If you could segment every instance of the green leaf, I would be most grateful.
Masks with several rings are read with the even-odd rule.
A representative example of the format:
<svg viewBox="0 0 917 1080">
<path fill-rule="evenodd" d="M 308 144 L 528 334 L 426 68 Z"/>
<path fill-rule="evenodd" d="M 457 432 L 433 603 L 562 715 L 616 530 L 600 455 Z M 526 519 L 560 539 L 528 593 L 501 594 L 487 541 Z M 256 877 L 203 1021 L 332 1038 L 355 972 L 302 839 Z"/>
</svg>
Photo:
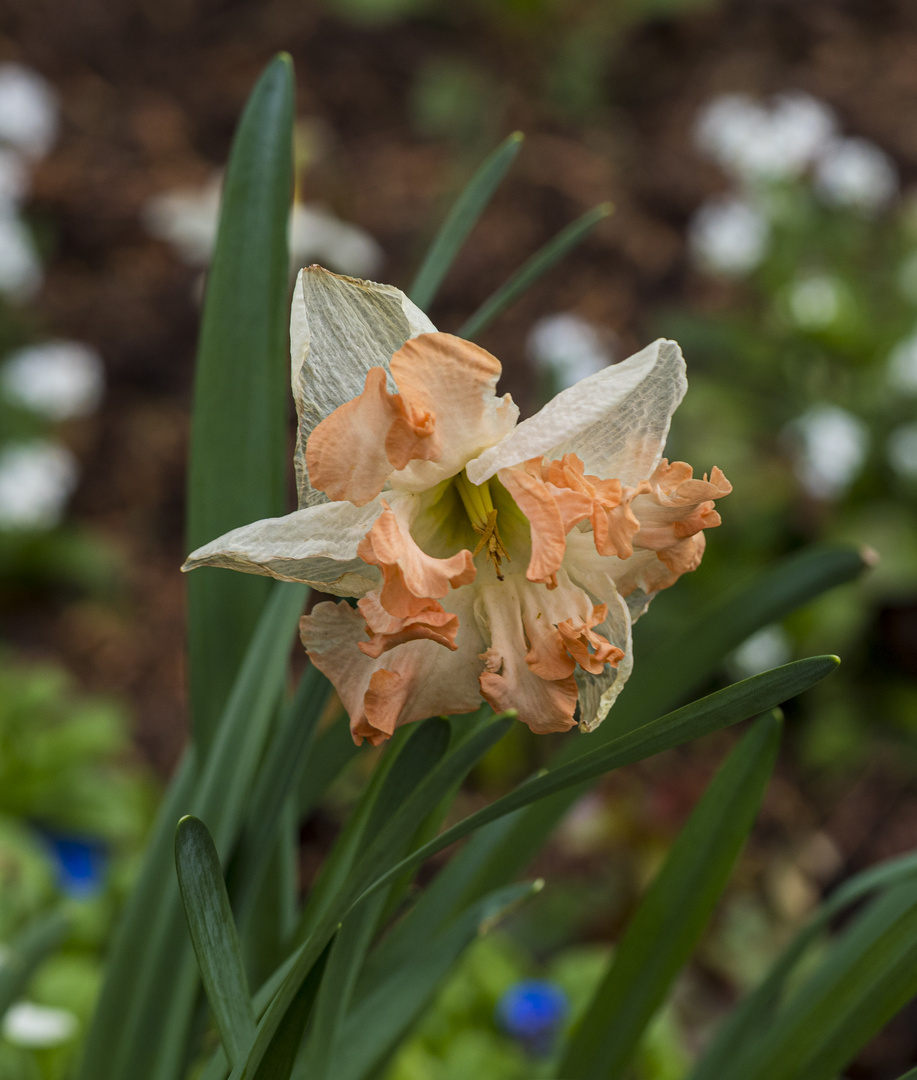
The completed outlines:
<svg viewBox="0 0 917 1080">
<path fill-rule="evenodd" d="M 714 599 L 680 630 L 666 636 L 655 648 L 641 654 L 623 694 L 601 727 L 591 737 L 607 741 L 674 706 L 705 685 L 725 656 L 756 631 L 781 619 L 828 590 L 856 579 L 871 563 L 872 557 L 859 549 L 843 546 L 813 546 L 783 559 L 722 597 Z M 571 746 L 570 754 L 580 748 Z"/>
<path fill-rule="evenodd" d="M 757 1038 L 753 1038 L 725 1067 L 717 1080 L 833 1080 L 883 1025 L 917 993 L 917 883 L 898 884 L 879 895 L 828 950 L 816 971 L 790 996 L 771 1025 Z"/>
<path fill-rule="evenodd" d="M 315 1019 L 308 1047 L 308 1074 L 316 1080 L 331 1080 L 336 1074 L 335 1052 L 343 1020 L 347 1013 L 358 974 L 387 900 L 386 890 L 380 890 L 348 913 L 334 942 L 316 1007 Z M 390 767 L 369 810 L 363 834 L 363 848 L 381 831 L 422 780 L 441 761 L 449 746 L 450 730 L 448 723 L 440 718 L 432 718 L 417 726 Z M 411 838 L 410 834 L 402 838 L 399 854 L 403 853 Z"/>
<path fill-rule="evenodd" d="M 781 724 L 772 714 L 759 720 L 730 754 L 675 841 L 664 864 L 621 938 L 608 972 L 571 1037 L 558 1072 L 569 1080 L 616 1080 L 623 1075 L 650 1020 L 664 1000 L 675 977 L 691 955 L 726 884 L 734 863 L 753 825 L 777 756 Z"/>
<path fill-rule="evenodd" d="M 35 970 L 65 939 L 70 929 L 70 920 L 62 910 L 56 910 L 35 915 L 6 947 L 0 956 L 0 1017 L 2 1017 L 15 1000 L 21 996 Z"/>
<path fill-rule="evenodd" d="M 477 829 L 519 808 L 594 778 L 606 772 L 643 759 L 769 710 L 809 688 L 834 670 L 840 661 L 835 657 L 823 656 L 804 659 L 757 675 L 712 694 L 584 754 L 570 762 L 555 767 L 527 781 L 511 792 L 459 822 L 384 873 L 373 883 L 372 888 L 380 887 L 394 876 L 415 865 Z"/>
<path fill-rule="evenodd" d="M 310 970 L 285 1013 L 264 1053 L 257 1070 L 253 1075 L 253 1080 L 289 1080 L 302 1039 L 303 1033 L 309 1020 L 322 980 L 326 963 L 334 942 L 330 942 Z"/>
<path fill-rule="evenodd" d="M 277 733 L 268 745 L 264 761 L 259 770 L 245 816 L 245 822 L 228 876 L 229 886 L 241 926 L 245 925 L 272 856 L 272 847 L 278 834 L 286 800 L 290 797 L 311 747 L 317 724 L 330 695 L 330 682 L 315 668 L 310 666 L 301 678 L 296 694 L 284 708 Z"/>
<path fill-rule="evenodd" d="M 340 1041 L 340 1052 L 335 1060 L 334 1080 L 358 1080 L 376 1074 L 385 1058 L 394 1051 L 407 1032 L 430 1005 L 437 989 L 463 951 L 477 936 L 487 932 L 511 910 L 540 890 L 544 883 L 537 881 L 508 886 L 493 892 L 464 911 L 441 933 L 425 947 L 417 949 L 402 963 L 388 971 L 387 976 L 348 1015 Z M 312 1080 L 309 1072 L 297 1070 L 297 1080 Z"/>
<path fill-rule="evenodd" d="M 438 806 L 443 793 L 459 782 L 516 721 L 510 716 L 498 717 L 447 754 L 437 766 L 421 778 L 420 782 L 387 823 L 368 845 L 341 886 L 334 892 L 318 924 L 291 958 L 283 980 L 260 1022 L 257 1034 L 245 1061 L 237 1063 L 230 1080 L 240 1080 L 254 1076 L 267 1047 L 307 975 L 349 911 L 362 896 L 382 887 L 384 881 L 377 876 L 389 865 L 405 841 L 413 835 L 422 821 Z M 385 878 L 384 885 L 394 879 L 406 867 L 402 866 Z M 372 890 L 366 888 L 376 879 Z"/>
<path fill-rule="evenodd" d="M 236 133 L 226 173 L 218 238 L 206 290 L 196 369 L 188 490 L 188 542 L 190 551 L 235 527 L 284 513 L 287 458 L 289 260 L 287 234 L 292 188 L 293 73 L 290 58 L 282 53 L 269 64 L 251 95 Z M 271 587 L 266 579 L 205 568 L 190 575 L 188 586 L 189 673 L 194 739 L 205 754 L 250 637 Z"/>
<path fill-rule="evenodd" d="M 500 314 L 520 297 L 541 277 L 588 236 L 598 224 L 612 213 L 611 203 L 605 203 L 588 212 L 570 224 L 540 249 L 463 324 L 457 332 L 458 336 L 472 340 Z"/>
<path fill-rule="evenodd" d="M 409 290 L 409 296 L 418 307 L 426 311 L 435 299 L 441 283 L 474 226 L 487 206 L 521 148 L 524 138 L 522 132 L 514 132 L 489 155 L 465 187 L 440 228 Z"/>
<path fill-rule="evenodd" d="M 897 1080 L 917 1080 L 917 1067 L 900 1076 Z"/>
<path fill-rule="evenodd" d="M 531 779 L 506 796 L 458 823 L 392 866 L 389 854 L 398 847 L 396 840 L 413 828 L 436 806 L 443 791 L 458 781 L 514 721 L 500 717 L 451 753 L 414 791 L 355 867 L 347 888 L 338 893 L 335 904 L 296 954 L 284 982 L 264 1016 L 246 1062 L 236 1066 L 230 1080 L 244 1080 L 252 1074 L 294 994 L 347 911 L 356 903 L 445 847 L 483 825 L 547 795 L 765 711 L 812 686 L 838 666 L 836 657 L 813 657 L 760 674 L 702 699 L 557 769 Z"/>
<path fill-rule="evenodd" d="M 626 688 L 605 723 L 587 737 L 566 739 L 551 765 L 557 767 L 624 735 L 683 702 L 692 690 L 707 683 L 723 657 L 750 634 L 789 613 L 826 590 L 856 578 L 869 563 L 856 549 L 840 547 L 815 547 L 790 556 L 700 612 L 682 629 L 666 636 L 651 655 L 638 652 L 638 662 Z M 404 948 L 410 954 L 413 941 L 423 941 L 463 907 L 522 872 L 568 808 L 592 782 L 587 780 L 527 806 L 513 815 L 512 822 L 504 820 L 485 826 L 449 862 L 417 903 L 416 922 L 408 926 L 415 913 L 408 914 L 402 934 L 400 923 L 388 936 L 382 948 Z M 375 970 L 375 954 L 368 966 Z"/>
<path fill-rule="evenodd" d="M 222 861 L 226 859 L 237 837 L 247 797 L 285 680 L 288 652 L 308 590 L 304 585 L 276 582 L 250 644 L 205 764 L 201 768 L 194 753 L 189 754 L 158 816 L 150 849 L 108 958 L 105 981 L 78 1075 L 83 1080 L 172 1080 L 184 1059 L 198 981 L 174 871 L 173 839 L 175 821 L 189 812 L 207 822 Z"/>
<path fill-rule="evenodd" d="M 763 981 L 734 1007 L 721 1025 L 691 1076 L 691 1080 L 718 1080 L 728 1065 L 752 1039 L 760 1035 L 772 1021 L 789 976 L 807 950 L 823 933 L 832 921 L 848 907 L 870 893 L 917 878 L 917 854 L 912 854 L 888 860 L 857 875 L 839 887 L 797 934 L 772 967 Z"/>
<path fill-rule="evenodd" d="M 175 838 L 175 853 L 178 882 L 191 939 L 204 986 L 224 1048 L 230 1061 L 234 1063 L 255 1033 L 255 1020 L 239 942 L 217 852 L 207 827 L 198 818 L 186 816 L 179 821 Z"/>
</svg>

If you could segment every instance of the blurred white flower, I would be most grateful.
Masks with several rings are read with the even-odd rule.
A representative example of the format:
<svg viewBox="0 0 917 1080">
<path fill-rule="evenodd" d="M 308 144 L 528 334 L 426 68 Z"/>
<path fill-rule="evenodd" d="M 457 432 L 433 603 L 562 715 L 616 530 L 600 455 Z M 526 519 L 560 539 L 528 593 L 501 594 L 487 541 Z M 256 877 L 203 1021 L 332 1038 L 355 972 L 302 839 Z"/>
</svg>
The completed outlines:
<svg viewBox="0 0 917 1080">
<path fill-rule="evenodd" d="M 30 298 L 40 287 L 43 279 L 42 270 L 29 230 L 8 208 L 0 207 L 0 292 L 17 302 Z"/>
<path fill-rule="evenodd" d="M 725 170 L 742 180 L 791 178 L 800 174 L 817 156 L 836 130 L 836 116 L 827 105 L 808 94 L 798 91 L 788 91 L 775 97 L 770 109 L 748 95 L 736 93 L 717 96 L 700 111 L 695 128 L 695 141 L 698 148 L 715 160 Z"/>
<path fill-rule="evenodd" d="M 766 217 L 748 201 L 736 196 L 727 196 L 707 201 L 696 211 L 689 224 L 688 238 L 691 249 L 699 264 L 723 274 L 739 276 L 749 272 L 759 265 L 767 250 L 770 228 Z"/>
<path fill-rule="evenodd" d="M 812 275 L 799 278 L 789 285 L 787 296 L 788 309 L 793 320 L 801 329 L 812 330 L 821 329 L 831 324 L 840 313 L 842 296 L 838 281 L 828 275 Z"/>
<path fill-rule="evenodd" d="M 892 390 L 907 394 L 917 394 L 917 332 L 910 337 L 899 342 L 890 353 L 887 366 L 887 378 L 889 386 Z"/>
<path fill-rule="evenodd" d="M 37 1049 L 56 1046 L 69 1040 L 76 1034 L 79 1024 L 76 1016 L 68 1010 L 42 1006 L 29 1002 L 21 1001 L 13 1004 L 3 1016 L 1 1030 L 4 1037 L 10 1042 L 18 1046 Z"/>
<path fill-rule="evenodd" d="M 526 339 L 526 351 L 538 369 L 552 374 L 558 385 L 557 389 L 564 389 L 597 372 L 610 364 L 613 357 L 606 338 L 592 323 L 575 313 L 566 312 L 543 317 L 534 324 Z"/>
<path fill-rule="evenodd" d="M 898 192 L 898 176 L 893 161 L 877 146 L 865 138 L 844 138 L 832 140 L 823 151 L 816 166 L 815 187 L 822 199 L 829 204 L 857 209 L 865 213 L 875 212 L 890 202 Z"/>
<path fill-rule="evenodd" d="M 917 421 L 898 427 L 892 431 L 887 441 L 886 448 L 887 456 L 890 464 L 895 471 L 908 479 L 917 480 Z"/>
<path fill-rule="evenodd" d="M 75 458 L 65 446 L 49 440 L 36 440 L 28 443 L 8 444 L 0 452 L 0 529 L 50 529 L 59 522 L 67 502 L 77 484 L 78 468 Z"/>
<path fill-rule="evenodd" d="M 814 498 L 827 500 L 840 496 L 851 484 L 864 464 L 869 445 L 869 434 L 864 422 L 849 412 L 837 406 L 822 403 L 814 406 L 788 426 L 787 434 L 795 451 L 795 470 L 802 487 Z"/>
<path fill-rule="evenodd" d="M 371 279 L 377 275 L 383 263 L 383 253 L 379 244 L 363 229 L 342 221 L 318 204 L 296 204 L 292 211 L 290 229 L 290 250 L 295 269 L 315 261 L 355 277 Z"/>
<path fill-rule="evenodd" d="M 51 148 L 57 136 L 59 119 L 57 95 L 47 80 L 30 68 L 17 63 L 0 64 L 0 141 L 9 143 L 31 158 L 42 158 Z"/>
<path fill-rule="evenodd" d="M 295 268 L 317 261 L 339 272 L 358 277 L 370 278 L 377 274 L 383 262 L 382 250 L 376 241 L 362 229 L 342 221 L 318 204 L 296 204 L 291 213 L 289 236 L 291 260 Z M 202 188 L 178 190 L 157 196 L 148 202 L 142 214 L 143 224 L 152 235 L 171 244 L 186 263 L 193 266 L 206 266 L 210 261 L 216 241 L 221 199 L 221 179 L 216 178 Z"/>
<path fill-rule="evenodd" d="M 104 391 L 104 368 L 99 354 L 87 345 L 69 341 L 53 341 L 21 349 L 12 354 L 0 368 L 0 388 L 8 400 L 54 421 L 91 414 L 97 407 Z"/>
<path fill-rule="evenodd" d="M 29 184 L 29 174 L 25 163 L 21 156 L 14 150 L 0 146 L 0 212 L 10 212 L 19 207 L 28 192 Z"/>
<path fill-rule="evenodd" d="M 731 673 L 737 679 L 747 678 L 788 662 L 792 656 L 792 643 L 789 636 L 780 624 L 774 623 L 763 628 L 744 641 L 729 657 L 727 663 Z"/>
</svg>

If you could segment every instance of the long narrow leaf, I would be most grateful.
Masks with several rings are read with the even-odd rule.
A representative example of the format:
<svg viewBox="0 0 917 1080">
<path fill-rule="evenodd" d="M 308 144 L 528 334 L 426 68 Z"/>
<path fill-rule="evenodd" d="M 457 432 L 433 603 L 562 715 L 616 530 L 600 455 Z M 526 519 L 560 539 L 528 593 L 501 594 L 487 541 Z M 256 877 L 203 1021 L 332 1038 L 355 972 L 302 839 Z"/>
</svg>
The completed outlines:
<svg viewBox="0 0 917 1080">
<path fill-rule="evenodd" d="M 229 887 L 241 926 L 245 924 L 271 858 L 272 848 L 278 833 L 285 803 L 290 796 L 312 743 L 318 721 L 330 695 L 330 683 L 316 668 L 310 666 L 303 676 L 293 698 L 284 709 L 277 734 L 271 741 L 263 763 L 259 770 L 249 804 L 243 829 L 228 877 Z"/>
<path fill-rule="evenodd" d="M 736 859 L 752 827 L 775 762 L 779 745 L 780 723 L 773 715 L 760 719 L 730 754 L 677 838 L 665 862 L 620 941 L 609 970 L 565 1050 L 558 1073 L 569 1080 L 616 1080 L 623 1075 L 651 1018 L 664 1000 L 673 980 L 694 949 L 725 886 Z"/>
<path fill-rule="evenodd" d="M 82 1080 L 171 1080 L 187 1052 L 186 1044 L 197 988 L 197 974 L 175 878 L 172 847 L 175 821 L 190 812 L 207 822 L 222 860 L 226 859 L 239 831 L 245 802 L 284 683 L 288 651 L 307 592 L 305 585 L 275 583 L 226 707 L 211 753 L 199 772 L 193 758 L 167 799 L 137 889 L 146 886 L 142 894 L 134 893 L 123 931 L 118 934 L 100 1004 L 94 1019 L 79 1075 Z M 166 811 L 172 816 L 164 836 L 162 825 Z"/>
<path fill-rule="evenodd" d="M 293 74 L 290 58 L 283 53 L 269 64 L 252 93 L 236 133 L 225 179 L 218 239 L 208 279 L 197 360 L 188 488 L 188 542 L 190 551 L 239 525 L 285 512 L 287 375 L 286 344 L 289 290 L 288 220 L 292 191 Z M 191 574 L 188 589 L 189 676 L 194 736 L 203 753 L 209 746 L 235 674 L 270 589 L 267 579 L 206 569 Z"/>
<path fill-rule="evenodd" d="M 541 277 L 588 236 L 600 222 L 610 215 L 613 209 L 610 203 L 605 203 L 584 214 L 569 225 L 541 248 L 462 325 L 457 332 L 459 336 L 472 340 L 500 314 L 520 297 Z"/>
<path fill-rule="evenodd" d="M 856 549 L 841 547 L 814 547 L 788 557 L 697 613 L 687 626 L 663 639 L 651 655 L 641 655 L 627 687 L 603 726 L 585 738 L 567 739 L 552 763 L 556 766 L 574 759 L 637 728 L 684 701 L 693 690 L 706 683 L 724 656 L 741 640 L 835 586 L 849 582 L 863 572 L 870 560 Z M 515 813 L 512 822 L 502 820 L 480 829 L 466 846 L 455 855 L 418 902 L 417 909 L 389 934 L 376 955 L 372 956 L 364 979 L 368 988 L 390 959 L 411 951 L 412 943 L 431 939 L 435 932 L 462 908 L 521 873 L 566 811 L 592 781 L 587 780 L 536 802 Z"/>
<path fill-rule="evenodd" d="M 206 826 L 198 818 L 187 816 L 180 820 L 176 831 L 175 852 L 178 882 L 192 943 L 204 986 L 222 1042 L 230 1061 L 235 1062 L 254 1034 L 255 1020 L 239 942 L 217 852 Z"/>
<path fill-rule="evenodd" d="M 885 1023 L 917 993 L 917 884 L 912 882 L 891 888 L 876 898 L 832 946 L 812 976 L 791 994 L 772 1025 L 758 1038 L 751 1040 L 720 1074 L 722 1080 L 833 1080 Z"/>
<path fill-rule="evenodd" d="M 857 875 L 839 887 L 799 932 L 780 956 L 762 982 L 732 1009 L 691 1075 L 691 1080 L 715 1080 L 723 1074 L 729 1062 L 736 1058 L 744 1046 L 760 1035 L 772 1021 L 789 976 L 808 949 L 825 931 L 833 919 L 852 904 L 872 892 L 917 879 L 917 853 L 889 860 Z"/>
<path fill-rule="evenodd" d="M 340 1030 L 350 1006 L 351 998 L 361 964 L 371 941 L 386 902 L 386 891 L 380 890 L 348 913 L 337 936 L 329 958 L 323 983 L 315 1009 L 315 1019 L 308 1049 L 308 1074 L 315 1080 L 332 1080 L 336 1076 L 335 1057 Z M 381 830 L 427 774 L 435 768 L 449 748 L 449 724 L 441 718 L 431 718 L 413 732 L 391 767 L 367 818 L 365 833 L 370 839 Z M 403 855 L 411 836 L 402 836 L 400 847 Z M 392 853 L 395 858 L 399 851 L 396 847 Z"/>
<path fill-rule="evenodd" d="M 263 1055 L 257 1070 L 253 1075 L 255 1080 L 289 1080 L 293 1069 L 303 1034 L 310 1017 L 322 980 L 332 943 L 327 946 L 311 969 L 284 1015 Z"/>
<path fill-rule="evenodd" d="M 367 848 L 350 873 L 344 886 L 336 891 L 322 918 L 291 959 L 284 979 L 262 1018 L 254 1041 L 245 1060 L 233 1069 L 231 1080 L 240 1080 L 254 1076 L 272 1039 L 302 984 L 343 919 L 375 879 L 377 888 L 381 888 L 383 880 L 379 876 L 392 861 L 392 853 L 398 851 L 405 840 L 413 835 L 419 824 L 439 803 L 443 793 L 459 782 L 496 742 L 504 736 L 515 721 L 512 716 L 499 716 L 449 753 L 421 781 Z M 385 884 L 398 877 L 398 872 L 386 875 Z"/>
<path fill-rule="evenodd" d="M 334 908 L 301 948 L 292 963 L 287 978 L 265 1014 L 247 1059 L 233 1070 L 231 1080 L 243 1080 L 254 1073 L 268 1043 L 306 975 L 336 929 L 337 922 L 355 902 L 385 885 L 433 854 L 480 827 L 538 799 L 591 778 L 770 709 L 813 685 L 837 667 L 836 657 L 816 657 L 780 667 L 734 685 L 652 723 L 569 764 L 526 782 L 513 792 L 447 830 L 442 835 L 386 869 L 386 855 L 394 833 L 405 826 L 413 813 L 417 821 L 436 805 L 440 794 L 485 752 L 488 736 L 502 737 L 507 725 L 499 719 L 445 758 L 442 765 L 427 777 L 356 867 L 349 892 L 339 896 L 340 914 Z"/>
<path fill-rule="evenodd" d="M 39 964 L 63 942 L 70 928 L 70 920 L 63 911 L 56 910 L 35 915 L 7 946 L 0 955 L 0 1018 L 22 993 Z"/>
<path fill-rule="evenodd" d="M 479 935 L 487 932 L 510 911 L 539 891 L 543 883 L 537 881 L 508 886 L 490 894 L 467 909 L 425 948 L 419 949 L 405 962 L 390 970 L 386 979 L 354 1009 L 347 1019 L 340 1042 L 341 1052 L 335 1063 L 334 1080 L 361 1080 L 377 1073 L 381 1063 L 397 1046 L 406 1033 L 429 1006 L 438 987 L 466 947 Z M 297 1070 L 297 1080 L 312 1080 L 304 1069 L 301 1075 Z"/>
<path fill-rule="evenodd" d="M 439 230 L 409 290 L 409 294 L 414 303 L 423 310 L 427 310 L 435 298 L 443 280 L 472 229 L 487 206 L 521 148 L 524 138 L 522 132 L 514 132 L 489 155 L 462 191 Z"/>
<path fill-rule="evenodd" d="M 594 778 L 606 772 L 643 759 L 769 710 L 809 688 L 832 672 L 839 663 L 837 657 L 823 656 L 794 662 L 742 681 L 699 700 L 596 749 L 527 781 L 513 791 L 471 815 L 413 853 L 374 882 L 373 888 L 380 887 L 394 876 L 415 865 L 477 829 L 519 808 Z"/>
</svg>

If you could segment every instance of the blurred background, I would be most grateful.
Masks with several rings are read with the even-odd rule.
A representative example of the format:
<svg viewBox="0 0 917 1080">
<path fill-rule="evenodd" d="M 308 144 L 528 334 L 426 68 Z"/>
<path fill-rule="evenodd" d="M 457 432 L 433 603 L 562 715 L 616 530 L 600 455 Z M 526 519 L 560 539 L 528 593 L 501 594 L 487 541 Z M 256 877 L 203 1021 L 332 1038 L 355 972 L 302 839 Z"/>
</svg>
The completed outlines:
<svg viewBox="0 0 917 1080">
<path fill-rule="evenodd" d="M 640 1080 L 675 1080 L 724 1009 L 753 981 L 825 891 L 853 871 L 917 845 L 917 11 L 907 0 L 269 0 L 86 0 L 52 8 L 35 0 L 6 0 L 0 11 L 0 949 L 30 915 L 65 894 L 78 914 L 77 928 L 0 1026 L 0 1076 L 63 1077 L 92 1006 L 103 949 L 159 793 L 185 742 L 183 503 L 191 383 L 201 289 L 215 234 L 220 178 L 235 123 L 262 67 L 278 49 L 293 54 L 298 83 L 297 194 L 290 228 L 294 260 L 407 287 L 444 212 L 485 155 L 514 129 L 527 137 L 516 164 L 450 274 L 430 315 L 441 330 L 453 330 L 540 245 L 589 208 L 610 199 L 615 213 L 479 339 L 504 362 L 504 388 L 531 414 L 555 391 L 663 336 L 678 338 L 687 356 L 691 390 L 676 418 L 668 453 L 704 471 L 718 464 L 734 484 L 700 570 L 654 603 L 643 641 L 780 556 L 815 541 L 850 541 L 877 554 L 870 574 L 737 646 L 720 676 L 726 682 L 816 651 L 841 654 L 842 672 L 792 705 L 784 755 L 758 827 L 704 946 L 646 1045 Z M 732 739 L 722 735 L 614 775 L 576 807 L 537 866 L 549 888 L 522 914 L 473 949 L 395 1065 L 391 1080 L 500 1080 L 536 1076 L 546 1040 L 586 1000 L 617 931 Z M 900 1016 L 848 1072 L 851 1080 L 888 1080 L 917 1061 L 916 1011 Z M 544 750 L 522 729 L 487 760 L 466 797 L 472 805 L 505 789 L 537 765 Z M 302 825 L 304 886 L 366 773 L 359 758 L 323 809 Z"/>
</svg>

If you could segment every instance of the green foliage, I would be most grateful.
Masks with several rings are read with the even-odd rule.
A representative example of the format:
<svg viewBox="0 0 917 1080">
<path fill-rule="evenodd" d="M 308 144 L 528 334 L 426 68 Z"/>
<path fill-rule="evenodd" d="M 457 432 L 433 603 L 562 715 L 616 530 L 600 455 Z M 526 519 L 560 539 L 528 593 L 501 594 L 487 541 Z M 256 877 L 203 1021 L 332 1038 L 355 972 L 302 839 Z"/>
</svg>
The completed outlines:
<svg viewBox="0 0 917 1080">
<path fill-rule="evenodd" d="M 313 669 L 287 694 L 289 650 L 307 590 L 288 582 L 235 594 L 235 577 L 214 570 L 191 600 L 191 665 L 196 737 L 157 818 L 142 871 L 110 951 L 106 980 L 81 1063 L 80 1080 L 295 1080 L 449 1079 L 478 1074 L 485 1080 L 551 1076 L 551 1062 L 534 1063 L 491 1027 L 492 1010 L 508 979 L 535 971 L 537 962 L 487 936 L 494 924 L 539 887 L 514 880 L 573 801 L 608 773 L 768 711 L 819 683 L 838 665 L 834 656 L 809 656 L 689 700 L 709 685 L 735 642 L 861 573 L 865 560 L 849 548 L 831 547 L 796 554 L 648 638 L 634 678 L 606 726 L 588 737 L 568 737 L 547 767 L 484 806 L 455 800 L 459 786 L 517 723 L 512 715 L 435 718 L 399 730 L 381 753 L 356 752 L 340 719 L 323 728 L 329 688 Z M 256 88 L 235 144 L 199 359 L 191 499 L 193 542 L 276 510 L 284 439 L 279 352 L 287 273 L 280 226 L 288 209 L 288 144 L 292 89 L 288 63 L 274 61 Z M 571 986 L 573 1022 L 555 1056 L 570 1078 L 634 1075 L 641 1080 L 682 1080 L 686 1061 L 666 1004 L 673 982 L 697 945 L 753 821 L 776 754 L 779 723 L 765 715 L 739 742 L 697 806 L 627 928 L 604 975 L 606 953 L 557 958 L 556 977 Z M 842 894 L 845 904 L 869 891 L 869 905 L 824 947 L 817 965 L 790 981 L 797 960 L 830 923 L 830 906 L 789 950 L 751 1008 L 741 1008 L 724 1044 L 740 1029 L 746 1035 L 717 1080 L 829 1080 L 893 1013 L 917 992 L 917 886 L 909 863 L 883 868 Z M 293 879 L 297 825 L 351 761 L 363 780 L 346 821 L 302 901 Z M 440 233 L 415 289 L 430 299 L 516 152 L 508 142 L 477 173 Z M 470 319 L 464 332 L 479 331 L 593 228 L 608 211 L 603 206 L 570 225 Z M 431 856 L 470 837 L 427 890 L 411 884 L 415 873 Z M 239 462 L 238 431 L 251 429 L 259 448 L 250 467 Z M 216 505 L 227 486 L 234 489 L 230 507 Z M 442 986 L 436 1013 L 423 1014 Z M 178 883 L 172 874 L 175 822 Z"/>
<path fill-rule="evenodd" d="M 188 547 L 190 551 L 238 525 L 283 513 L 285 508 L 287 379 L 286 353 L 289 288 L 288 218 L 293 186 L 292 157 L 293 79 L 290 57 L 278 56 L 267 68 L 253 92 L 236 134 L 224 183 L 223 204 L 216 247 L 208 278 L 197 361 L 188 486 Z M 195 738 L 203 755 L 210 743 L 236 669 L 268 595 L 269 583 L 254 576 L 219 574 L 209 569 L 194 575 L 188 584 L 188 606 L 191 703 Z"/>
</svg>

